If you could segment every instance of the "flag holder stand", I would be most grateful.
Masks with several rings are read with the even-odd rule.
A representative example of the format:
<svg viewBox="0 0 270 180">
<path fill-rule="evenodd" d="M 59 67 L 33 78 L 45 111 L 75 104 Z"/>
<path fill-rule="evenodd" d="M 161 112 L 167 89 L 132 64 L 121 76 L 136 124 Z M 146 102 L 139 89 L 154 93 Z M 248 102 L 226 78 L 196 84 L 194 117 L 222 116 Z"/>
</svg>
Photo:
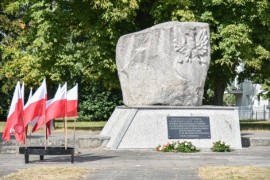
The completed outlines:
<svg viewBox="0 0 270 180">
<path fill-rule="evenodd" d="M 39 155 L 41 161 L 44 160 L 44 155 L 71 155 L 71 163 L 74 163 L 75 144 L 75 139 L 76 141 L 75 134 L 75 130 L 76 130 L 75 126 L 76 118 L 74 120 L 74 128 L 73 126 L 74 134 L 74 147 L 68 147 L 67 144 L 67 122 L 65 119 L 65 146 L 50 146 L 48 147 L 45 141 L 45 146 L 31 146 L 19 147 L 19 154 L 24 154 L 25 162 L 27 165 L 29 162 L 29 155 Z"/>
<path fill-rule="evenodd" d="M 65 146 L 57 146 L 53 147 L 47 146 L 47 133 L 46 122 L 47 124 L 46 117 L 46 110 L 47 96 L 46 83 L 45 79 L 44 79 L 40 88 L 35 92 L 39 92 L 38 93 L 36 97 L 36 93 L 32 96 L 40 100 L 42 100 L 42 116 L 44 116 L 44 123 L 46 135 L 45 136 L 44 147 L 42 146 L 27 146 L 27 134 L 26 129 L 24 129 L 25 137 L 25 147 L 19 147 L 19 154 L 24 154 L 25 162 L 26 164 L 29 163 L 29 156 L 32 155 L 38 155 L 40 156 L 40 160 L 44 160 L 44 155 L 71 155 L 71 163 L 74 163 L 75 141 L 75 127 L 76 117 L 74 120 L 74 146 L 72 147 L 68 147 L 67 142 L 67 102 L 68 96 L 66 89 L 67 87 L 66 82 L 64 88 L 61 88 L 61 93 L 65 92 L 62 94 L 60 99 L 65 100 L 65 120 L 64 118 L 65 126 Z M 75 101 L 76 105 L 72 105 L 77 108 L 78 92 L 77 83 L 68 93 L 70 93 L 70 101 Z M 24 127 L 26 127 L 28 123 L 29 122 L 34 120 L 31 116 L 32 119 L 30 119 L 25 122 L 23 120 Z M 19 91 L 19 90 L 16 91 L 20 85 L 21 84 L 17 83 L 16 87 L 15 92 L 19 92 L 19 98 L 21 95 Z M 70 110 L 73 114 L 74 109 Z M 66 96 L 64 97 L 66 98 L 62 98 L 62 95 Z M 38 97 L 40 96 L 44 97 L 42 98 Z M 28 107 L 28 103 L 25 105 Z M 77 109 L 76 111 L 76 116 L 77 114 Z M 54 99 L 57 96 L 55 95 Z M 24 109 L 21 111 L 24 112 Z M 57 98 L 59 98 L 58 95 Z M 13 98 L 12 101 L 13 102 Z"/>
<path fill-rule="evenodd" d="M 71 163 L 74 163 L 74 151 L 75 151 L 74 147 L 47 147 L 45 150 L 45 147 L 38 146 L 34 147 L 35 146 L 31 146 L 27 147 L 21 147 L 19 148 L 19 152 L 20 154 L 24 154 L 25 158 L 25 162 L 26 164 L 29 163 L 29 155 L 38 155 L 40 156 L 40 160 L 44 160 L 44 155 L 71 155 Z"/>
</svg>

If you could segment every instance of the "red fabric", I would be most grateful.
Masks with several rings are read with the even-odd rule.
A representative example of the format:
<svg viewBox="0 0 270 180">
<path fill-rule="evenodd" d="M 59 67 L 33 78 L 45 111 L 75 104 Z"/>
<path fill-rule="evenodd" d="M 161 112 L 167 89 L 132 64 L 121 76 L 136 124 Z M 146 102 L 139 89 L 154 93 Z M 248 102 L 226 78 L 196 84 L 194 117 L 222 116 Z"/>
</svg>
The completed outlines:
<svg viewBox="0 0 270 180">
<path fill-rule="evenodd" d="M 36 132 L 39 128 L 43 126 L 45 122 L 45 116 L 43 115 L 39 117 L 37 121 L 32 130 L 32 132 Z"/>
<path fill-rule="evenodd" d="M 77 108 L 78 106 L 78 100 L 68 100 L 67 103 L 67 114 L 66 112 L 67 117 L 73 117 L 78 116 Z"/>
<path fill-rule="evenodd" d="M 13 129 L 15 136 L 16 140 L 21 143 L 25 143 L 25 136 L 24 129 L 22 111 L 23 113 L 22 99 L 18 99 L 17 103 L 15 105 L 15 109 L 9 117 L 8 116 L 7 122 L 5 128 L 3 132 L 3 134 L 2 138 L 6 140 L 6 141 L 10 141 L 10 136 L 12 132 L 11 132 Z"/>
<path fill-rule="evenodd" d="M 47 122 L 51 120 L 56 118 L 65 117 L 65 111 L 66 101 L 67 103 L 66 99 L 61 99 L 63 100 L 59 100 L 54 102 L 47 108 L 46 113 L 46 118 Z"/>
<path fill-rule="evenodd" d="M 36 132 L 39 129 L 46 123 L 47 129 L 48 129 L 50 133 L 50 126 L 47 125 L 48 124 L 51 122 L 49 121 L 56 118 L 65 117 L 65 110 L 66 100 L 59 100 L 54 102 L 47 108 L 46 113 L 46 121 L 45 123 L 44 119 L 41 120 L 39 119 L 36 124 L 33 128 L 32 132 Z"/>
<path fill-rule="evenodd" d="M 30 122 L 36 118 L 37 117 L 39 117 L 39 120 L 37 121 L 42 121 L 43 120 L 45 116 L 46 101 L 45 97 L 44 99 L 41 99 L 29 105 L 24 111 L 24 126 L 26 127 L 28 124 Z"/>
<path fill-rule="evenodd" d="M 51 132 L 50 121 L 46 123 L 46 139 L 48 139 L 48 138 L 51 134 Z"/>
</svg>

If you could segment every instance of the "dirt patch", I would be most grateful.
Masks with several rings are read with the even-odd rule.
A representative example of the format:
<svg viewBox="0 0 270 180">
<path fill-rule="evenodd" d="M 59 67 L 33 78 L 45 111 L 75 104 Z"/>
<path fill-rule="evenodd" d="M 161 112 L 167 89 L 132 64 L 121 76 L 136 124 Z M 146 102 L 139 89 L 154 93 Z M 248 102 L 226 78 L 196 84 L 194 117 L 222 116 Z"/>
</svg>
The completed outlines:
<svg viewBox="0 0 270 180">
<path fill-rule="evenodd" d="M 199 168 L 199 175 L 203 180 L 216 179 L 222 180 L 233 179 L 244 179 L 242 180 L 249 179 L 268 179 L 270 176 L 270 167 L 265 168 L 263 167 L 243 166 L 218 166 L 216 167 L 205 167 Z"/>
<path fill-rule="evenodd" d="M 23 180 L 27 179 L 34 180 L 53 180 L 57 179 L 66 180 L 81 180 L 88 179 L 88 173 L 94 170 L 91 170 L 86 168 L 78 167 L 34 167 L 32 168 L 22 169 L 17 172 L 13 173 L 10 174 L 3 177 L 2 178 L 6 180 L 16 179 L 17 180 Z"/>
</svg>

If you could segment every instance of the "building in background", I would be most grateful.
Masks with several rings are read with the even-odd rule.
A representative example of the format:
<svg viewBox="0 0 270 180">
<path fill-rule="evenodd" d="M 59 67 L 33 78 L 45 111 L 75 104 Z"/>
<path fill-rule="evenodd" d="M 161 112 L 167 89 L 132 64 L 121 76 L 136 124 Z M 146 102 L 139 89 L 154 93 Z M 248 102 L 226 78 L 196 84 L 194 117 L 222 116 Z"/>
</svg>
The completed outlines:
<svg viewBox="0 0 270 180">
<path fill-rule="evenodd" d="M 270 107 L 270 100 L 268 99 L 264 99 L 261 95 L 262 90 L 261 89 L 261 85 L 257 84 L 254 84 L 250 81 L 246 80 L 238 85 L 237 77 L 234 82 L 232 87 L 228 89 L 227 93 L 232 94 L 236 97 L 236 101 L 235 105 L 240 108 L 239 109 L 239 113 L 240 119 L 246 119 L 261 120 L 265 120 L 269 119 L 270 121 L 270 113 L 269 115 Z"/>
<path fill-rule="evenodd" d="M 226 92 L 227 93 L 232 94 L 236 97 L 236 101 L 235 105 L 240 108 L 239 109 L 239 113 L 240 119 L 266 120 L 269 119 L 270 121 L 270 99 L 264 99 L 261 95 L 262 91 L 261 86 L 260 84 L 253 84 L 251 81 L 247 80 L 241 83 L 238 82 L 238 78 L 235 78 L 234 82 L 233 82 L 231 88 L 230 86 Z M 244 64 L 240 64 L 237 68 L 236 71 L 239 73 L 244 70 Z"/>
</svg>

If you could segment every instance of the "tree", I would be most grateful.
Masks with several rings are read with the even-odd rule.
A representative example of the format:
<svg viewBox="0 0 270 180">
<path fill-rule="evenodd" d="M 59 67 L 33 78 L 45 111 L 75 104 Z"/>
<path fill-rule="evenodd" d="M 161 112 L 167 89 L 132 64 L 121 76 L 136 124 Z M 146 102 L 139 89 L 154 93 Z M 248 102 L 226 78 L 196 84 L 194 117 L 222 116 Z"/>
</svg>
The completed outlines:
<svg viewBox="0 0 270 180">
<path fill-rule="evenodd" d="M 152 2 L 152 5 L 148 11 L 155 23 L 173 20 L 184 21 L 199 21 L 209 23 L 211 34 L 211 62 L 207 80 L 205 87 L 210 88 L 214 91 L 214 98 L 211 102 L 216 105 L 223 105 L 223 96 L 226 86 L 236 77 L 237 73 L 235 70 L 240 63 L 244 63 L 246 66 L 245 70 L 239 75 L 242 79 L 247 78 L 256 79 L 260 79 L 262 83 L 266 80 L 257 77 L 269 77 L 269 54 L 270 48 L 269 43 L 270 31 L 270 6 L 267 0 L 260 0 L 256 1 L 250 0 L 206 0 L 202 1 L 194 0 L 190 1 L 176 0 L 166 0 L 152 1 L 146 0 L 141 2 L 142 4 Z"/>
<path fill-rule="evenodd" d="M 84 89 L 95 84 L 102 86 L 107 90 L 120 90 L 117 75 L 115 61 L 115 46 L 120 35 L 132 31 L 134 26 L 131 22 L 138 6 L 135 0 L 110 1 L 106 0 L 89 0 L 53 1 L 49 0 L 39 1 L 18 0 L 20 1 L 10 1 L 5 8 L 5 13 L 12 15 L 23 12 L 19 20 L 24 26 L 19 31 L 18 36 L 14 37 L 4 37 L 5 41 L 9 40 L 9 43 L 1 44 L 2 54 L 1 62 L 4 63 L 0 69 L 0 79 L 3 84 L 12 83 L 10 79 L 23 80 L 29 86 L 37 87 L 44 77 L 50 85 L 48 88 L 49 96 L 52 96 L 58 83 L 62 83 L 66 81 L 71 85 L 78 81 L 81 92 L 85 92 Z M 7 85 L 7 92 L 11 92 L 13 86 Z M 80 96 L 84 101 L 87 96 Z"/>
<path fill-rule="evenodd" d="M 20 44 L 19 38 L 21 30 L 24 26 L 21 22 L 21 18 L 24 14 L 22 12 L 16 11 L 16 13 L 9 13 L 15 9 L 17 4 L 14 1 L 14 6 L 10 7 L 9 4 L 10 2 L 6 0 L 0 2 L 0 80 L 1 78 L 0 85 L 1 89 L 0 90 L 0 96 L 1 100 L 0 109 L 0 119 L 4 119 L 9 109 L 10 100 L 12 97 L 13 88 L 11 91 L 11 87 L 14 88 L 17 81 L 17 79 L 12 77 L 12 75 L 10 75 L 10 71 L 13 71 L 7 69 L 5 72 L 4 68 L 5 64 L 9 63 L 13 57 L 17 55 L 16 50 L 15 50 Z M 17 71 L 18 67 L 17 66 L 19 62 L 16 62 L 13 67 L 14 71 Z M 10 77 L 8 79 L 4 80 L 6 77 Z"/>
<path fill-rule="evenodd" d="M 195 0 L 73 0 L 66 1 L 62 0 L 57 1 L 47 0 L 40 1 L 36 0 L 26 0 L 10 1 L 4 0 L 1 4 L 0 21 L 1 33 L 1 42 L 0 47 L 1 59 L 0 74 L 1 96 L 10 95 L 17 80 L 24 80 L 27 86 L 37 87 L 43 78 L 47 79 L 49 90 L 49 95 L 52 96 L 58 84 L 67 81 L 71 87 L 77 81 L 79 85 L 79 91 L 84 95 L 79 97 L 81 101 L 89 101 L 95 98 L 95 93 L 103 93 L 94 89 L 99 88 L 105 92 L 111 91 L 119 94 L 120 88 L 115 65 L 115 49 L 118 38 L 122 35 L 149 27 L 162 22 L 174 20 L 183 21 L 200 21 L 209 23 L 211 34 L 211 63 L 205 87 L 205 92 L 214 92 L 214 96 L 207 97 L 205 93 L 205 102 L 217 105 L 222 105 L 223 95 L 226 86 L 238 75 L 240 80 L 247 78 L 265 85 L 265 90 L 269 92 L 270 37 L 269 33 L 270 21 L 270 8 L 267 0 L 205 0 L 201 1 Z M 240 63 L 245 63 L 245 70 L 239 74 L 235 70 Z M 109 98 L 109 93 L 105 93 L 104 97 L 113 101 L 119 103 L 113 95 Z M 92 98 L 86 95 L 93 94 Z M 97 94 L 99 98 L 103 96 Z"/>
</svg>

